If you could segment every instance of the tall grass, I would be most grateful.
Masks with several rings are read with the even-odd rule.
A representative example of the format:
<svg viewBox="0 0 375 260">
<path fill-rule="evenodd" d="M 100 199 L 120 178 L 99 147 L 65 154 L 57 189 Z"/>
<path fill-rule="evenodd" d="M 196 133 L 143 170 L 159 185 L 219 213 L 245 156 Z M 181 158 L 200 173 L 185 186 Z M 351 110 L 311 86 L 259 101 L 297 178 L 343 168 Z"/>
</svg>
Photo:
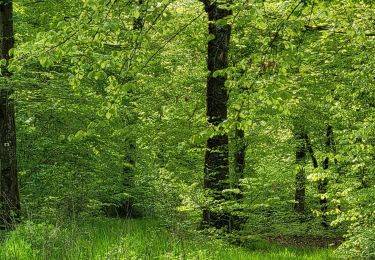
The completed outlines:
<svg viewBox="0 0 375 260">
<path fill-rule="evenodd" d="M 15 230 L 3 236 L 3 241 L 0 237 L 0 259 L 111 259 L 216 259 L 256 259 L 333 259 L 333 254 L 331 250 L 325 249 L 288 248 L 266 243 L 258 243 L 252 246 L 252 249 L 229 245 L 222 241 L 211 239 L 199 234 L 191 234 L 183 232 L 170 232 L 160 226 L 157 222 L 150 220 L 129 220 L 107 219 L 98 219 L 78 222 L 63 226 L 55 226 L 44 224 L 36 224 L 28 222 L 20 226 Z"/>
</svg>

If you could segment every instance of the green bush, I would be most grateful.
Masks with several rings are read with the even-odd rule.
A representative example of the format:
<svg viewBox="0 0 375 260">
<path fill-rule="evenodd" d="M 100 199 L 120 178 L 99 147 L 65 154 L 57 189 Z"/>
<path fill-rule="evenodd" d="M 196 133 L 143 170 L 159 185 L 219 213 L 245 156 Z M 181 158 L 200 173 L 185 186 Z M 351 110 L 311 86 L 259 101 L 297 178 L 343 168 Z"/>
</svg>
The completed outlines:
<svg viewBox="0 0 375 260">
<path fill-rule="evenodd" d="M 339 247 L 337 251 L 339 256 L 344 259 L 375 259 L 375 226 L 370 227 L 366 227 L 360 226 L 362 227 L 355 228 L 348 237 L 347 241 L 346 241 Z"/>
<path fill-rule="evenodd" d="M 67 233 L 53 225 L 45 223 L 35 223 L 31 221 L 28 221 L 23 224 L 19 225 L 15 230 L 10 232 L 3 243 L 3 249 L 0 255 L 0 259 L 33 259 L 37 255 L 43 254 L 46 259 L 52 251 L 57 247 L 61 247 L 64 242 L 67 241 Z"/>
</svg>

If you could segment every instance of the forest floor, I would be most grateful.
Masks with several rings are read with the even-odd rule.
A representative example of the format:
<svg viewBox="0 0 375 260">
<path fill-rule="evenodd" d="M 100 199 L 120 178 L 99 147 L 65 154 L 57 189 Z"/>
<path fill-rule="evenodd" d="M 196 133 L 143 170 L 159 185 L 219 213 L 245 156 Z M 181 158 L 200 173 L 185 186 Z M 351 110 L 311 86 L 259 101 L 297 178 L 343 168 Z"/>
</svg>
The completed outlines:
<svg viewBox="0 0 375 260">
<path fill-rule="evenodd" d="M 95 219 L 78 222 L 74 224 L 55 226 L 44 224 L 35 224 L 31 222 L 22 225 L 13 232 L 0 234 L 0 259 L 127 259 L 216 259 L 231 260 L 240 259 L 334 259 L 333 251 L 329 249 L 282 246 L 267 242 L 258 242 L 247 247 L 237 247 L 216 239 L 209 239 L 203 235 L 184 232 L 172 232 L 163 227 L 157 222 L 150 220 Z"/>
</svg>

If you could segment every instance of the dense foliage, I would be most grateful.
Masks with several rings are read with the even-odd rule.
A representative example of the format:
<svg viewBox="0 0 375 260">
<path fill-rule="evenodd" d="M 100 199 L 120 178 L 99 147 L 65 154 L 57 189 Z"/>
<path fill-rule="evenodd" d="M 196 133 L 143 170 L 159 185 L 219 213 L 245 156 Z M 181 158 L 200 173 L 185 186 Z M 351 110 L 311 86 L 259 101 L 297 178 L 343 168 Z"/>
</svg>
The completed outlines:
<svg viewBox="0 0 375 260">
<path fill-rule="evenodd" d="M 158 218 L 171 229 L 202 228 L 202 211 L 211 213 L 211 219 L 225 216 L 239 224 L 236 231 L 223 225 L 223 232 L 209 228 L 209 235 L 221 234 L 230 241 L 244 245 L 258 239 L 277 241 L 319 241 L 326 245 L 344 241 L 337 250 L 338 257 L 356 259 L 373 259 L 375 255 L 375 77 L 375 8 L 372 0 L 298 0 L 284 1 L 236 0 L 232 1 L 188 0 L 70 0 L 52 1 L 17 0 L 13 2 L 15 41 L 12 60 L 2 62 L 12 73 L 11 77 L 0 77 L 1 89 L 13 89 L 16 111 L 18 172 L 21 202 L 21 222 L 31 220 L 42 225 L 33 227 L 52 234 L 53 224 L 87 216 L 146 217 Z M 222 80 L 228 99 L 224 103 L 227 115 L 217 122 L 207 111 L 207 85 Z M 206 182 L 211 169 L 207 168 L 208 156 L 218 156 L 219 167 L 227 167 L 220 158 L 226 152 L 228 173 L 216 186 Z M 224 33 L 230 34 L 229 48 L 220 46 L 227 60 L 222 67 L 210 64 L 210 46 L 219 46 L 225 40 L 217 38 Z M 207 155 L 209 141 L 226 136 L 229 143 L 222 153 Z M 19 236 L 28 231 L 27 221 L 13 236 Z M 225 11 L 223 17 L 215 19 Z"/>
</svg>

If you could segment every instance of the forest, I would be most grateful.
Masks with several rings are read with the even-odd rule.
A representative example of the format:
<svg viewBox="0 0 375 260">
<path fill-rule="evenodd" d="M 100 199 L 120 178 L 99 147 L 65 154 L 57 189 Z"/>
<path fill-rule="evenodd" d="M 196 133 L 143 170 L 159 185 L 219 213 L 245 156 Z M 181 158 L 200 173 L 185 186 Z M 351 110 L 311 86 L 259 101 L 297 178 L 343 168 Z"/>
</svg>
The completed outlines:
<svg viewBox="0 0 375 260">
<path fill-rule="evenodd" d="M 0 0 L 0 259 L 234 259 L 375 259 L 375 0 Z"/>
</svg>

